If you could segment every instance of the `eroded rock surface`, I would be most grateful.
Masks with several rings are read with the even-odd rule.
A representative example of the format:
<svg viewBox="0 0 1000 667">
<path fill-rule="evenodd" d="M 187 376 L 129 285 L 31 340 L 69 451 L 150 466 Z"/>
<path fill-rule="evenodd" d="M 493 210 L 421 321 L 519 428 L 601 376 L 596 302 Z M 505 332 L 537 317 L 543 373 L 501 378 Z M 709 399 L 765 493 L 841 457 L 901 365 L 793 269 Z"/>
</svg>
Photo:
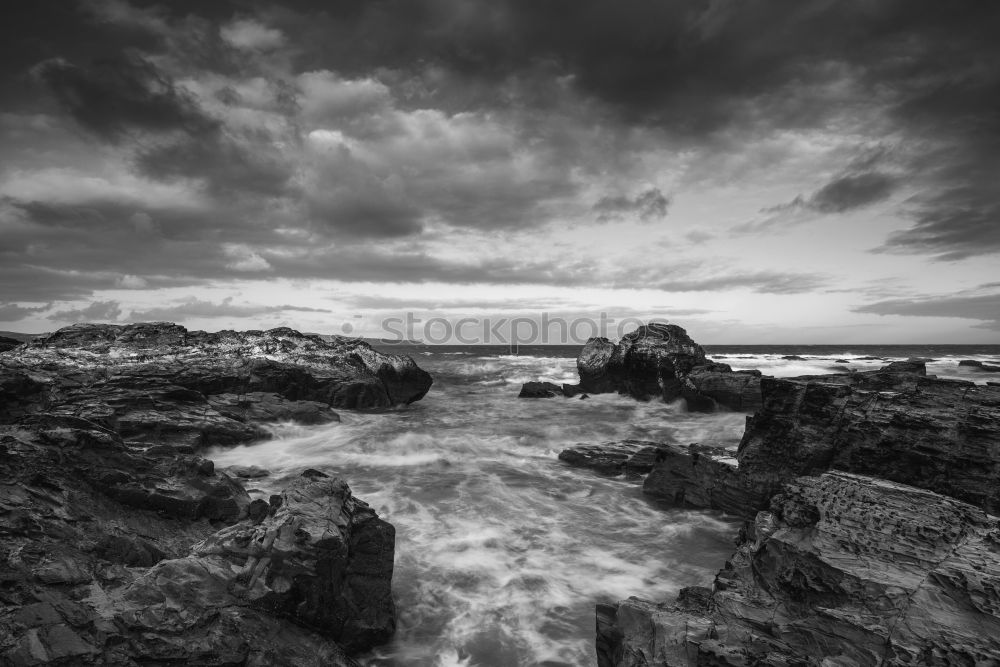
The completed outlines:
<svg viewBox="0 0 1000 667">
<path fill-rule="evenodd" d="M 1000 388 L 924 376 L 922 364 L 897 373 L 898 366 L 890 364 L 884 370 L 846 375 L 787 379 L 765 378 L 761 385 L 765 405 L 749 421 L 738 451 L 740 469 L 762 488 L 777 490 L 783 482 L 800 475 L 836 469 L 873 475 L 925 488 L 975 504 L 996 515 L 1000 511 Z"/>
<path fill-rule="evenodd" d="M 313 470 L 267 501 L 251 499 L 237 477 L 267 475 L 266 469 L 235 467 L 231 476 L 197 453 L 204 445 L 242 442 L 263 436 L 262 421 L 321 423 L 338 419 L 330 406 L 375 407 L 419 399 L 431 380 L 407 358 L 382 356 L 356 340 L 331 343 L 291 331 L 203 334 L 167 324 L 70 327 L 0 356 L 0 665 L 355 665 L 344 651 L 362 651 L 389 639 L 396 622 L 390 591 L 394 549 L 394 529 L 351 493 L 346 483 Z"/>
<path fill-rule="evenodd" d="M 598 609 L 598 657 L 601 666 L 708 665 L 815 665 L 994 664 L 1000 654 L 1000 522 L 979 508 L 933 492 L 893 482 L 841 472 L 831 472 L 818 477 L 804 477 L 788 484 L 771 502 L 770 511 L 760 513 L 742 530 L 737 552 L 717 576 L 714 589 L 686 589 L 677 603 L 659 604 L 634 598 Z"/>
<path fill-rule="evenodd" d="M 562 451 L 558 458 L 566 463 L 578 467 L 589 468 L 606 475 L 613 475 L 625 474 L 629 476 L 635 476 L 648 473 L 652 470 L 657 459 L 665 455 L 668 445 L 651 441 L 633 440 L 624 440 L 592 445 L 582 443 Z"/>
<path fill-rule="evenodd" d="M 261 422 L 290 420 L 305 423 L 320 423 L 338 420 L 333 408 L 378 408 L 418 401 L 431 386 L 431 378 L 408 357 L 385 355 L 358 340 L 337 339 L 332 342 L 284 328 L 261 331 L 204 333 L 167 323 L 122 325 L 80 325 L 63 328 L 0 356 L 0 420 L 41 411 L 85 418 L 115 431 L 130 440 L 198 446 L 232 444 L 265 437 Z"/>
</svg>

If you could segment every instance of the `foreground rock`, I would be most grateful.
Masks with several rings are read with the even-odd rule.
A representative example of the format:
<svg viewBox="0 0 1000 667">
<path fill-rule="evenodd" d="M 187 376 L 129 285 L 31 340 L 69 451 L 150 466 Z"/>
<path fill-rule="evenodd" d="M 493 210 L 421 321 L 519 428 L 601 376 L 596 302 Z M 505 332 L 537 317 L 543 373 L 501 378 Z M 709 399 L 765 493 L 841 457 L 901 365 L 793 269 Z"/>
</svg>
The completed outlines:
<svg viewBox="0 0 1000 667">
<path fill-rule="evenodd" d="M 553 383 L 537 381 L 530 381 L 523 384 L 518 397 L 521 398 L 549 398 L 564 394 L 563 393 L 562 387 Z"/>
<path fill-rule="evenodd" d="M 1000 522 L 977 507 L 922 489 L 848 473 L 835 472 L 792 481 L 741 534 L 738 550 L 716 578 L 714 589 L 686 589 L 675 604 L 658 604 L 633 598 L 616 605 L 601 605 L 598 610 L 598 664 L 622 667 L 664 665 L 772 665 L 995 664 L 1000 649 Z"/>
<path fill-rule="evenodd" d="M 655 397 L 668 402 L 683 398 L 691 410 L 710 411 L 720 408 L 751 411 L 760 407 L 759 387 L 761 376 L 758 371 L 734 372 L 729 365 L 709 361 L 701 347 L 693 341 L 681 327 L 670 324 L 649 323 L 626 335 L 616 345 L 605 338 L 593 338 L 588 341 L 577 361 L 580 383 L 577 390 L 592 393 L 618 392 L 642 400 L 649 400 Z"/>
<path fill-rule="evenodd" d="M 0 335 L 0 353 L 9 351 L 18 347 L 22 344 L 21 341 L 5 336 Z"/>
<path fill-rule="evenodd" d="M 131 441 L 199 446 L 232 444 L 265 437 L 260 422 L 289 420 L 312 424 L 337 420 L 332 408 L 378 408 L 418 401 L 431 386 L 431 378 L 409 358 L 380 354 L 362 341 L 339 339 L 329 342 L 288 329 L 240 332 L 195 333 L 169 323 L 127 325 L 74 325 L 32 341 L 0 357 L 0 420 L 8 421 L 18 416 L 42 411 L 86 418 L 119 433 Z"/>
<path fill-rule="evenodd" d="M 390 589 L 393 559 L 394 530 L 352 494 L 344 482 L 316 473 L 298 480 L 269 503 L 250 500 L 242 486 L 193 453 L 164 446 L 143 449 L 128 446 L 118 434 L 80 418 L 40 414 L 0 428 L 0 663 L 15 665 L 59 664 L 352 665 L 341 647 L 360 651 L 387 640 L 395 625 Z"/>
<path fill-rule="evenodd" d="M 257 332 L 206 334 L 167 324 L 122 326 L 84 325 L 69 328 L 0 355 L 0 665 L 355 665 L 344 651 L 363 651 L 389 639 L 396 625 L 391 590 L 395 530 L 352 494 L 346 483 L 313 470 L 267 501 L 252 500 L 236 476 L 266 476 L 266 469 L 236 466 L 231 476 L 197 454 L 205 445 L 241 442 L 263 436 L 260 422 L 290 420 L 311 424 L 337 420 L 331 407 L 380 407 L 419 399 L 431 380 L 407 358 L 384 356 L 357 341 L 328 342 L 285 329 Z"/>
</svg>

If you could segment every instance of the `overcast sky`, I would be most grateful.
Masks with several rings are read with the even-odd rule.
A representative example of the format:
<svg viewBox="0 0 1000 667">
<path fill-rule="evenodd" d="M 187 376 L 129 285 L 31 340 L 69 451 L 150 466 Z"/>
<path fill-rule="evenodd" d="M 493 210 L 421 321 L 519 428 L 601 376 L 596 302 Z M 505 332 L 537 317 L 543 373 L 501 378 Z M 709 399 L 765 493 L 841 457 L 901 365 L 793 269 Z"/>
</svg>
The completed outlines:
<svg viewBox="0 0 1000 667">
<path fill-rule="evenodd" d="M 237 1 L 19 0 L 5 5 L 0 39 L 0 329 L 38 333 L 79 321 L 171 320 L 202 329 L 293 327 L 311 331 L 379 336 L 381 319 L 412 311 L 420 318 L 536 314 L 655 318 L 674 320 L 702 343 L 1000 343 L 1000 3 L 929 0 L 355 0 Z"/>
</svg>

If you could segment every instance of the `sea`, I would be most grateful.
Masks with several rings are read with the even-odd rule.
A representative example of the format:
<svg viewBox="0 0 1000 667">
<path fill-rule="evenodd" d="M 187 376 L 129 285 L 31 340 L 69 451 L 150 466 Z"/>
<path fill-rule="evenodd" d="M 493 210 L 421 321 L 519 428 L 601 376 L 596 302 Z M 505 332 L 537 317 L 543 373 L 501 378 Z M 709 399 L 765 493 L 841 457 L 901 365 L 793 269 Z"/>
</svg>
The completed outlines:
<svg viewBox="0 0 1000 667">
<path fill-rule="evenodd" d="M 720 512 L 671 508 L 641 494 L 641 480 L 605 476 L 563 464 L 556 456 L 568 446 L 629 439 L 685 444 L 697 442 L 736 449 L 747 415 L 739 412 L 687 413 L 679 403 L 643 402 L 612 394 L 580 398 L 517 399 L 521 384 L 533 380 L 575 383 L 578 346 L 447 346 L 382 344 L 382 352 L 410 355 L 435 378 L 433 387 L 421 401 L 405 407 L 373 412 L 341 411 L 341 423 L 319 426 L 275 424 L 271 440 L 209 452 L 216 465 L 260 465 L 271 474 L 251 482 L 251 495 L 266 497 L 308 467 L 346 478 L 354 492 L 397 528 L 393 586 L 399 625 L 392 642 L 357 658 L 365 666 L 508 667 L 517 665 L 572 666 L 597 664 L 594 649 L 595 605 L 636 596 L 655 601 L 670 601 L 684 585 L 709 585 L 732 551 L 739 521 Z M 813 346 L 706 346 L 710 359 L 780 377 L 875 369 L 890 361 L 916 357 L 927 360 L 928 374 L 982 383 L 1000 381 L 1000 374 L 958 365 L 964 359 L 1000 367 L 1000 345 L 956 346 Z"/>
</svg>

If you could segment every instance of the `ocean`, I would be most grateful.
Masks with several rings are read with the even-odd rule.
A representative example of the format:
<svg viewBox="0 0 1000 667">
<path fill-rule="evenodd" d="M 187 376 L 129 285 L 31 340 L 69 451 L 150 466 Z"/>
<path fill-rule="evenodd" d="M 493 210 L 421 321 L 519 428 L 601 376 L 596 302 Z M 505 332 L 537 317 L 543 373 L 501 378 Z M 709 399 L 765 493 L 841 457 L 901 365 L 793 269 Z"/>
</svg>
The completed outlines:
<svg viewBox="0 0 1000 667">
<path fill-rule="evenodd" d="M 739 522 L 718 512 L 669 508 L 643 496 L 640 480 L 605 477 L 558 462 L 557 454 L 567 446 L 631 438 L 685 444 L 700 442 L 736 449 L 747 417 L 745 413 L 687 414 L 679 404 L 645 403 L 617 395 L 595 395 L 588 399 L 517 399 L 521 383 L 533 380 L 575 383 L 578 346 L 520 346 L 517 351 L 497 346 L 433 346 L 381 345 L 382 352 L 409 355 L 434 376 L 434 386 L 423 400 L 407 407 L 377 412 L 341 412 L 342 423 L 320 426 L 275 425 L 272 440 L 207 453 L 219 466 L 259 464 L 272 474 L 250 483 L 251 494 L 266 497 L 307 466 L 345 477 L 354 492 L 396 528 L 395 593 L 399 627 L 392 642 L 360 658 L 361 664 L 375 666 L 433 666 L 594 665 L 594 604 L 638 596 L 655 600 L 670 600 L 682 586 L 708 585 L 731 552 Z M 1000 345 L 956 346 L 773 346 L 706 346 L 709 357 L 739 369 L 756 368 L 774 377 L 830 373 L 843 368 L 869 371 L 897 358 L 924 357 L 929 374 L 978 382 L 1000 381 L 1000 374 L 958 365 L 962 359 L 1000 366 Z"/>
</svg>

